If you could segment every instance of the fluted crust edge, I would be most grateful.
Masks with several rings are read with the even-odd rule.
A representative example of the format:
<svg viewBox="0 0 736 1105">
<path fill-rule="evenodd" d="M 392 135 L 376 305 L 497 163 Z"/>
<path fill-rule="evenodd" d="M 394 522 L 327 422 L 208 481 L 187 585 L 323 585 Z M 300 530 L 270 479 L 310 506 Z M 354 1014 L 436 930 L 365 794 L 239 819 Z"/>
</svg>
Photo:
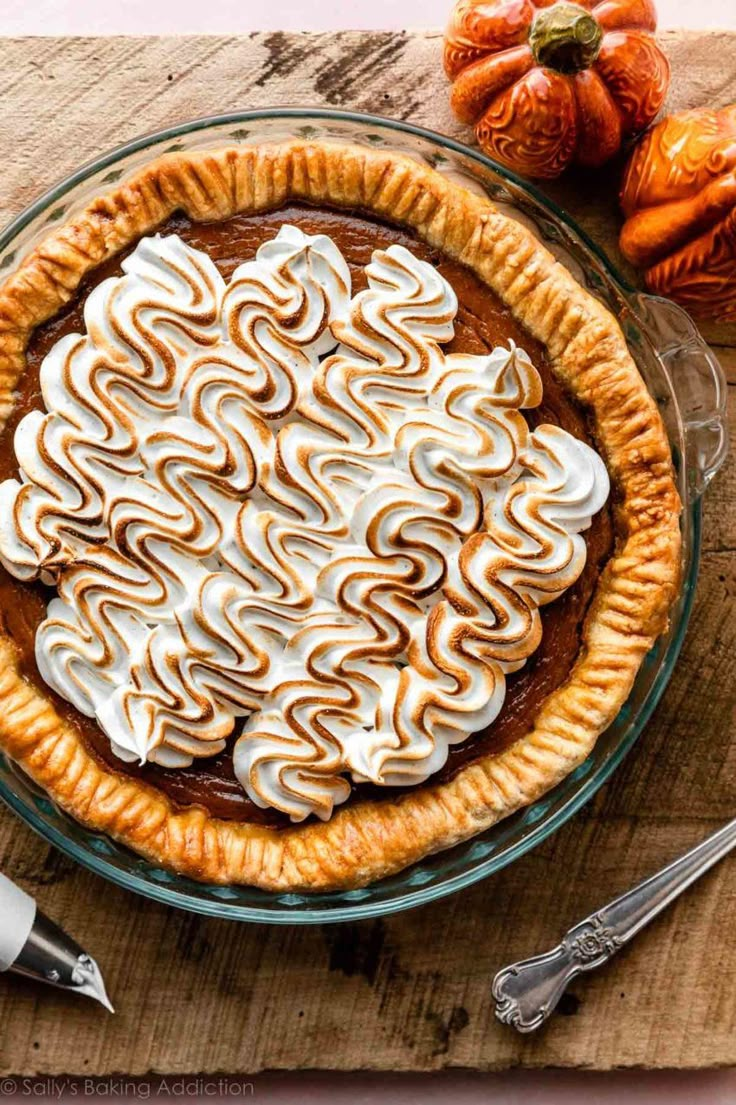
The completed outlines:
<svg viewBox="0 0 736 1105">
<path fill-rule="evenodd" d="M 618 323 L 523 226 L 433 170 L 395 152 L 293 140 L 280 144 L 165 155 L 147 166 L 46 238 L 0 286 L 0 417 L 12 409 L 14 389 L 25 367 L 25 352 L 32 330 L 70 302 L 85 274 L 181 210 L 195 220 L 220 220 L 240 212 L 267 210 L 293 198 L 363 209 L 410 227 L 429 244 L 468 265 L 505 302 L 530 333 L 547 347 L 553 369 L 572 394 L 592 411 L 599 446 L 617 490 L 615 551 L 600 577 L 584 628 L 581 651 L 567 681 L 543 702 L 532 730 L 498 755 L 488 755 L 461 769 L 453 779 L 379 801 L 362 801 L 339 809 L 331 819 L 278 830 L 216 819 L 200 808 L 178 810 L 155 788 L 105 769 L 87 750 L 77 730 L 58 715 L 51 702 L 20 676 L 13 642 L 0 634 L 0 745 L 76 819 L 106 833 L 153 861 L 205 882 L 249 884 L 272 890 L 323 890 L 364 885 L 470 837 L 538 798 L 582 762 L 626 699 L 643 658 L 663 629 L 680 582 L 680 505 L 674 481 L 668 440 L 656 406 L 629 354 Z"/>
</svg>

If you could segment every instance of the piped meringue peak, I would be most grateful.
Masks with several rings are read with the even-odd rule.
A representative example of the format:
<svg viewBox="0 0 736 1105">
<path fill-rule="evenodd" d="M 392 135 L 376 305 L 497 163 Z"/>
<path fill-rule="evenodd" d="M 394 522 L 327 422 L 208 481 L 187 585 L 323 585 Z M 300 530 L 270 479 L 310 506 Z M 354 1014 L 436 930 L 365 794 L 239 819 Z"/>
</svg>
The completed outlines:
<svg viewBox="0 0 736 1105">
<path fill-rule="evenodd" d="M 458 306 L 453 289 L 435 268 L 399 245 L 375 252 L 366 272 L 368 287 L 352 297 L 348 266 L 333 241 L 286 226 L 225 282 L 208 256 L 174 236 L 145 238 L 123 263 L 123 275 L 100 283 L 84 305 L 85 334 L 65 336 L 51 349 L 40 370 L 44 408 L 22 418 L 14 442 L 21 477 L 0 484 L 0 560 L 14 576 L 54 584 L 57 592 L 35 637 L 38 667 L 47 684 L 102 726 L 119 758 L 182 767 L 221 751 L 236 725 L 242 727 L 234 747 L 235 773 L 252 801 L 301 820 L 312 813 L 325 820 L 349 796 L 351 781 L 404 786 L 422 782 L 444 765 L 449 747 L 492 723 L 504 703 L 506 674 L 522 666 L 541 641 L 540 606 L 560 596 L 580 576 L 587 553 L 582 534 L 610 492 L 606 467 L 593 449 L 552 424 L 530 430 L 521 412 L 542 402 L 541 379 L 525 353 L 512 345 L 484 355 L 447 354 Z"/>
</svg>

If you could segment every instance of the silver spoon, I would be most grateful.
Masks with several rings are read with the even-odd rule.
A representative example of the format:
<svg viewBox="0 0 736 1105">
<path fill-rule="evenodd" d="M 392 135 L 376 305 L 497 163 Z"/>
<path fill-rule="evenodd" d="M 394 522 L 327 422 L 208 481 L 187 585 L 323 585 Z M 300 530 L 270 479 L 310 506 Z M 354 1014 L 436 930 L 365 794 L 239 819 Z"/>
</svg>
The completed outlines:
<svg viewBox="0 0 736 1105">
<path fill-rule="evenodd" d="M 736 846 L 736 818 L 707 839 L 651 877 L 572 927 L 557 946 L 548 952 L 517 962 L 502 969 L 494 978 L 492 989 L 498 1019 L 525 1034 L 540 1027 L 552 1013 L 569 983 L 580 973 L 594 969 L 604 964 L 680 894 Z"/>
</svg>

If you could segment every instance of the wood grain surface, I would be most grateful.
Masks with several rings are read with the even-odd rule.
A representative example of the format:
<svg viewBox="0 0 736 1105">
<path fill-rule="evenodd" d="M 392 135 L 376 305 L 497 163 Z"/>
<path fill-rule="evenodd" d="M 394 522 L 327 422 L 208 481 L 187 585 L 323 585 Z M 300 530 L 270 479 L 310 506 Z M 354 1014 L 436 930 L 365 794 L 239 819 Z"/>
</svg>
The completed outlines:
<svg viewBox="0 0 736 1105">
<path fill-rule="evenodd" d="M 507 961 L 549 947 L 567 925 L 645 876 L 736 814 L 736 466 L 731 461 L 707 494 L 704 555 L 695 611 L 680 662 L 654 720 L 616 775 L 587 807 L 541 847 L 494 878 L 449 899 L 409 913 L 355 925 L 300 928 L 234 925 L 180 913 L 125 893 L 78 868 L 0 809 L 0 866 L 100 960 L 119 1012 L 116 1017 L 7 976 L 0 977 L 0 1074 L 237 1073 L 296 1068 L 420 1070 L 530 1066 L 695 1068 L 736 1062 L 736 861 L 721 864 L 604 971 L 579 981 L 543 1033 L 526 1039 L 494 1022 L 489 989 L 492 974 Z M 266 105 L 321 104 L 380 112 L 469 138 L 450 116 L 440 62 L 440 36 L 352 33 L 306 36 L 275 33 L 236 38 L 38 39 L 0 41 L 0 150 L 0 223 L 85 159 L 142 132 L 204 114 Z M 674 68 L 670 108 L 725 103 L 736 96 L 736 35 L 671 33 L 662 36 Z M 618 262 L 614 165 L 598 174 L 575 177 L 548 189 Z M 707 330 L 730 377 L 732 421 L 736 422 L 736 330 L 712 327 Z"/>
</svg>

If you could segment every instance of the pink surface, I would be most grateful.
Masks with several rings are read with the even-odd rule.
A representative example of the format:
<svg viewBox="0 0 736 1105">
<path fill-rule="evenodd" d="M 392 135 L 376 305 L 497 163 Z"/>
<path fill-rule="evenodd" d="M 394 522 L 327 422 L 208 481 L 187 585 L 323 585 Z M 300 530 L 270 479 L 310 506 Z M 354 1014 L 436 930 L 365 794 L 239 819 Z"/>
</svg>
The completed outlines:
<svg viewBox="0 0 736 1105">
<path fill-rule="evenodd" d="M 398 29 L 443 26 L 451 5 L 450 0 L 366 0 L 267 0 L 172 0 L 126 0 L 119 4 L 103 0 L 34 0 L 33 5 L 24 0 L 2 0 L 0 7 L 0 34 L 75 34 L 232 33 L 260 30 Z M 736 25 L 736 0 L 657 0 L 661 27 L 732 27 Z"/>
<path fill-rule="evenodd" d="M 618 1105 L 730 1105 L 736 1102 L 736 1071 L 716 1071 L 690 1074 L 625 1072 L 603 1075 L 581 1072 L 510 1072 L 499 1076 L 449 1072 L 428 1076 L 396 1075 L 268 1075 L 242 1078 L 240 1085 L 231 1084 L 230 1092 L 220 1095 L 213 1079 L 199 1093 L 213 1104 L 253 1100 L 288 1105 L 297 1100 L 305 1105 L 367 1105 L 388 1100 L 397 1105 L 431 1105 L 435 1102 L 469 1105 L 491 1102 L 497 1105 Z M 0 35 L 42 34 L 238 33 L 253 30 L 311 30 L 416 28 L 442 26 L 450 6 L 449 0 L 353 0 L 349 5 L 342 0 L 280 0 L 208 0 L 126 0 L 118 5 L 99 0 L 19 0 L 1 0 Z M 658 0 L 661 27 L 736 27 L 736 0 Z M 78 1083 L 73 1087 L 59 1078 L 46 1086 L 48 1099 L 67 1101 L 81 1097 L 103 1100 L 122 1095 L 112 1080 L 97 1087 Z M 174 1097 L 195 1099 L 198 1087 L 183 1079 L 184 1090 L 164 1092 L 147 1083 L 148 1093 L 129 1089 L 128 1100 Z M 1 1080 L 0 1098 L 18 1102 L 39 1095 L 23 1080 Z"/>
<path fill-rule="evenodd" d="M 507 1073 L 487 1075 L 462 1072 L 446 1072 L 429 1075 L 266 1075 L 252 1079 L 254 1099 L 273 1105 L 322 1105 L 371 1105 L 388 1101 L 393 1105 L 497 1105 L 649 1105 L 666 1102 L 670 1105 L 733 1105 L 736 1100 L 736 1072 L 727 1071 L 686 1074 L 643 1072 L 619 1072 L 611 1075 L 584 1073 L 511 1071 Z"/>
<path fill-rule="evenodd" d="M 134 1081 L 121 1075 L 101 1080 L 63 1078 L 0 1079 L 0 1098 L 12 1105 L 20 1105 L 25 1099 L 46 1100 L 68 1105 L 83 1098 L 92 1101 L 206 1101 L 214 1105 L 238 1105 L 250 1101 L 281 1105 L 372 1105 L 388 1101 L 393 1105 L 530 1105 L 653 1105 L 666 1102 L 670 1105 L 732 1105 L 736 1100 L 736 1072 L 724 1071 L 693 1073 L 616 1072 L 611 1074 L 513 1071 L 503 1074 L 485 1074 L 463 1072 L 440 1072 L 429 1075 L 319 1074 L 309 1073 L 245 1075 L 235 1079 L 185 1077 Z"/>
</svg>

